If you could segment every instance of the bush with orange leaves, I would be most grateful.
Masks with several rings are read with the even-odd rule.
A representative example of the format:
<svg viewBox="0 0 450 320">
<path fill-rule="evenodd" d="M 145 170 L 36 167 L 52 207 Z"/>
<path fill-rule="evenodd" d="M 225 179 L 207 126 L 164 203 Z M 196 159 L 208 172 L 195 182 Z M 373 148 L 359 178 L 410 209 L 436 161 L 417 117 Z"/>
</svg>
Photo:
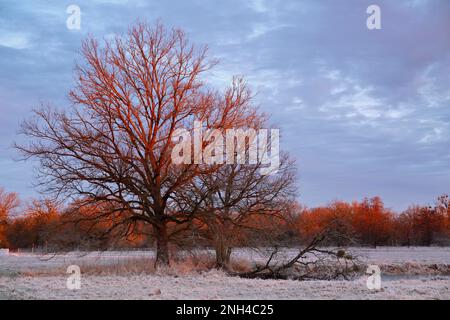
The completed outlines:
<svg viewBox="0 0 450 320">
<path fill-rule="evenodd" d="M 24 214 L 11 220 L 8 225 L 7 236 L 11 248 L 29 248 L 44 247 L 48 245 L 50 239 L 54 236 L 57 231 L 60 220 L 59 209 L 57 205 L 51 201 L 47 200 L 40 201 L 34 200 L 27 204 L 24 210 Z"/>
<path fill-rule="evenodd" d="M 450 208 L 448 195 L 440 196 L 435 206 L 412 206 L 399 215 L 385 207 L 380 197 L 376 197 L 358 202 L 347 203 L 340 201 L 336 201 L 327 206 L 310 209 L 304 209 L 299 212 L 296 225 L 299 235 L 303 242 L 306 242 L 326 228 L 332 231 L 332 237 L 330 237 L 329 244 L 340 246 L 355 244 L 375 247 L 381 245 L 422 245 L 426 246 L 435 245 L 445 245 L 450 243 Z"/>
<path fill-rule="evenodd" d="M 308 210 L 304 210 L 298 217 L 298 230 L 301 238 L 304 242 L 312 238 L 326 228 L 332 233 L 329 239 L 330 244 L 341 246 L 345 246 L 353 244 L 369 245 L 375 247 L 379 245 L 388 244 L 392 234 L 394 218 L 392 212 L 384 207 L 383 203 L 379 197 L 375 197 L 371 199 L 365 199 L 361 202 L 356 202 L 348 203 L 340 201 L 336 201 L 325 207 L 320 207 Z"/>
<path fill-rule="evenodd" d="M 335 244 L 339 246 L 342 246 L 350 244 L 354 242 L 355 234 L 355 227 L 353 223 L 356 203 L 350 204 L 340 201 L 336 201 L 325 207 L 320 207 L 308 210 L 305 210 L 299 215 L 297 223 L 299 235 L 303 243 L 304 242 L 308 242 L 325 229 L 330 230 L 329 244 Z"/>
<path fill-rule="evenodd" d="M 18 207 L 20 202 L 17 193 L 7 193 L 4 189 L 0 187 L 0 248 L 7 247 L 8 245 L 7 236 L 7 232 L 9 216 L 11 215 L 12 211 Z"/>
</svg>

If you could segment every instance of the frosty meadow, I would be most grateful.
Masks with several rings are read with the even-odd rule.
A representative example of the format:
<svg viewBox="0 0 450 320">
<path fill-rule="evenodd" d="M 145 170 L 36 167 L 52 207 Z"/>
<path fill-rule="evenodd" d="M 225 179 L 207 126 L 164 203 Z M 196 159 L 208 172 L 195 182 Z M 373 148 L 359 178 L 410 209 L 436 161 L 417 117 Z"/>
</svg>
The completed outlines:
<svg viewBox="0 0 450 320">
<path fill-rule="evenodd" d="M 450 299 L 450 120 L 449 116 L 450 89 L 450 0 L 345 1 L 313 0 L 280 2 L 265 0 L 221 2 L 171 0 L 170 4 L 136 0 L 78 1 L 68 6 L 25 0 L 18 6 L 7 0 L 1 3 L 0 28 L 0 95 L 3 111 L 0 122 L 0 300 L 123 300 L 178 300 L 162 304 L 164 316 L 199 319 L 248 317 L 287 318 L 306 310 L 296 304 L 292 313 L 281 300 L 350 299 L 361 300 Z M 114 306 L 100 310 L 102 319 L 123 310 L 127 319 L 136 310 Z M 324 310 L 362 317 L 351 308 L 315 308 L 316 318 Z M 154 303 L 144 314 L 158 314 Z"/>
</svg>

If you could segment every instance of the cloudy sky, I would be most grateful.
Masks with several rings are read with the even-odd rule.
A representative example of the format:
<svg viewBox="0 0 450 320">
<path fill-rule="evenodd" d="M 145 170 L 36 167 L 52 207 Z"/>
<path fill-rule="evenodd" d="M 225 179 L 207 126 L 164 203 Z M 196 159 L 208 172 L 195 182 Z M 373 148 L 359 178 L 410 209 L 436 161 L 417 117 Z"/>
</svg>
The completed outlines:
<svg viewBox="0 0 450 320">
<path fill-rule="evenodd" d="M 298 159 L 300 201 L 309 206 L 324 204 L 335 199 L 354 200 L 369 196 L 380 195 L 388 207 L 403 211 L 409 203 L 431 203 L 439 194 L 450 191 L 450 0 L 350 0 L 346 1 L 324 0 L 299 1 L 273 0 L 232 1 L 183 0 L 173 1 L 115 0 L 73 1 L 0 0 L 0 185 L 11 191 L 19 192 L 24 198 L 38 196 L 33 188 L 33 163 L 15 162 L 18 156 L 11 144 L 22 139 L 17 133 L 19 123 L 27 116 L 32 108 L 45 101 L 61 107 L 68 104 L 66 95 L 73 82 L 72 70 L 79 53 L 81 40 L 89 34 L 101 38 L 124 32 L 137 19 L 152 21 L 160 19 L 165 25 L 184 28 L 194 42 L 209 45 L 211 55 L 220 59 L 220 65 L 209 75 L 212 85 L 223 86 L 236 74 L 244 75 L 257 94 L 255 100 L 262 109 L 270 114 L 273 123 L 281 129 L 281 145 Z M 73 3 L 81 8 L 81 30 L 70 30 L 66 27 L 67 7 Z M 374 3 L 381 8 L 381 30 L 368 30 L 366 8 Z"/>
</svg>

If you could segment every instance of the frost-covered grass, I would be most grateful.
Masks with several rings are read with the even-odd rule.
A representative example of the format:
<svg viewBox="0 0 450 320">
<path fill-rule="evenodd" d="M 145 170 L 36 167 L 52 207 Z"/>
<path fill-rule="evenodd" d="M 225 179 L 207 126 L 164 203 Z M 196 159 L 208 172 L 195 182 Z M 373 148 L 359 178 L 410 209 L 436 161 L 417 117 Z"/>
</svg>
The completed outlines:
<svg viewBox="0 0 450 320">
<path fill-rule="evenodd" d="M 345 248 L 350 253 L 361 260 L 368 263 L 385 264 L 405 263 L 406 262 L 412 263 L 435 264 L 450 264 L 450 247 L 379 247 L 375 248 L 357 247 Z M 233 252 L 233 256 L 250 258 L 252 260 L 257 260 L 264 259 L 272 249 L 268 248 L 266 249 L 257 250 L 249 249 L 239 249 Z M 294 249 L 286 249 L 281 252 L 282 257 L 287 258 L 294 255 L 297 251 Z"/>
<path fill-rule="evenodd" d="M 44 277 L 19 277 L 11 279 L 0 277 L 0 297 L 16 299 L 209 299 L 356 299 L 449 299 L 450 280 L 442 278 L 417 279 L 382 282 L 382 288 L 378 291 L 367 290 L 365 279 L 360 279 L 353 281 L 306 281 L 302 282 L 286 280 L 252 280 L 233 277 L 229 277 L 218 271 L 212 271 L 204 274 L 183 276 L 183 277 L 162 275 L 114 276 L 87 276 L 82 278 L 80 290 L 66 290 L 66 277 L 62 276 Z"/>
<path fill-rule="evenodd" d="M 377 291 L 367 289 L 366 284 L 367 274 L 353 281 L 306 281 L 302 282 L 290 280 L 251 280 L 228 276 L 222 272 L 214 270 L 210 272 L 212 253 L 204 251 L 197 253 L 197 257 L 190 257 L 186 254 L 171 270 L 154 271 L 151 266 L 154 254 L 150 251 L 72 253 L 54 256 L 23 253 L 0 257 L 0 299 L 450 299 L 450 248 L 390 248 L 373 249 L 361 248 L 352 248 L 348 250 L 364 264 L 376 264 L 382 266 L 382 289 Z M 246 268 L 256 261 L 264 261 L 269 250 L 256 251 L 247 249 L 239 249 L 234 252 L 233 259 L 237 267 Z M 82 286 L 80 290 L 71 291 L 66 288 L 67 276 L 66 267 L 73 264 L 80 265 L 82 273 Z M 280 253 L 278 259 L 283 260 L 294 254 L 295 250 L 289 249 Z"/>
</svg>

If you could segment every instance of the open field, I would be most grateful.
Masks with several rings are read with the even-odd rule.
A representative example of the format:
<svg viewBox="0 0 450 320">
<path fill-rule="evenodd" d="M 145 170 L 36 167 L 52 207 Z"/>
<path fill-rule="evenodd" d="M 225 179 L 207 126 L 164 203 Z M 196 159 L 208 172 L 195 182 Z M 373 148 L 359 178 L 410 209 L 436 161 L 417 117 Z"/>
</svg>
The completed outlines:
<svg viewBox="0 0 450 320">
<path fill-rule="evenodd" d="M 350 281 L 310 281 L 276 280 L 251 280 L 228 276 L 220 271 L 211 271 L 190 265 L 175 266 L 173 270 L 157 271 L 152 270 L 150 261 L 153 255 L 152 251 L 144 251 L 73 253 L 54 256 L 27 253 L 13 254 L 0 258 L 0 299 L 450 299 L 450 248 L 416 248 L 354 248 L 350 250 L 363 264 L 378 264 L 382 271 L 382 290 L 369 290 L 366 286 L 367 275 Z M 81 290 L 69 290 L 66 286 L 67 277 L 66 268 L 75 263 L 82 268 Z M 233 257 L 235 261 L 247 261 L 248 263 L 264 259 L 265 253 L 241 249 L 236 251 Z M 286 249 L 278 259 L 282 259 L 295 251 Z"/>
</svg>

